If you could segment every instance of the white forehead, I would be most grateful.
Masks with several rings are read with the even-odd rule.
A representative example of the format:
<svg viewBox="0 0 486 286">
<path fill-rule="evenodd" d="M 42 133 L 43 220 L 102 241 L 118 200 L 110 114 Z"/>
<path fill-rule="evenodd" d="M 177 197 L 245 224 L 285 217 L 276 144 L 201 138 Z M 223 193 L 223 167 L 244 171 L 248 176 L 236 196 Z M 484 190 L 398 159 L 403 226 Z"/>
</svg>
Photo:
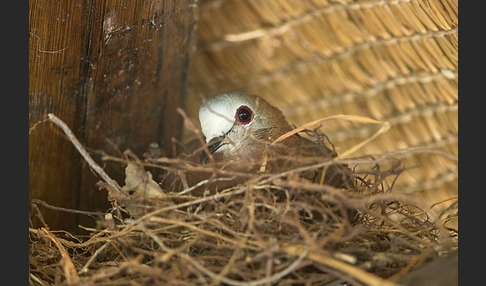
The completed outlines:
<svg viewBox="0 0 486 286">
<path fill-rule="evenodd" d="M 248 96 L 242 93 L 232 93 L 221 93 L 210 98 L 200 107 L 199 114 L 199 118 L 202 131 L 208 143 L 212 138 L 221 136 L 227 133 L 232 127 L 235 121 L 235 115 L 237 110 L 240 106 L 245 105 L 253 109 L 253 105 L 250 101 Z"/>
</svg>

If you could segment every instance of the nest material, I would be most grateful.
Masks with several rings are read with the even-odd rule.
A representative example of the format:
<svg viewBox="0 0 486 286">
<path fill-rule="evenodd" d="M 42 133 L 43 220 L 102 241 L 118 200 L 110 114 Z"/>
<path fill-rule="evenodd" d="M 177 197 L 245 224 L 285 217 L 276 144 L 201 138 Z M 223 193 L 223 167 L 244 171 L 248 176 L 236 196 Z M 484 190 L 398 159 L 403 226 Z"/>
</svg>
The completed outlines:
<svg viewBox="0 0 486 286">
<path fill-rule="evenodd" d="M 89 236 L 74 235 L 64 231 L 51 231 L 47 225 L 39 229 L 30 228 L 30 283 L 34 285 L 64 284 L 107 285 L 270 285 L 327 285 L 341 279 L 360 285 L 389 285 L 412 270 L 457 248 L 457 230 L 446 227 L 447 213 L 437 215 L 431 207 L 392 191 L 399 175 L 406 171 L 395 157 L 388 155 L 321 162 L 317 168 L 332 164 L 366 165 L 366 172 L 353 168 L 352 175 L 356 185 L 347 189 L 338 189 L 302 178 L 299 174 L 312 168 L 313 164 L 282 172 L 246 173 L 224 170 L 213 165 L 199 166 L 183 159 L 151 158 L 141 161 L 128 151 L 121 162 L 127 164 L 126 186 L 119 188 L 108 180 L 99 183 L 100 187 L 107 190 L 113 207 L 107 211 L 98 228 L 89 230 Z M 155 183 L 152 173 L 175 173 L 183 178 L 195 170 L 211 175 L 202 188 L 203 192 L 197 195 L 191 186 L 178 190 L 163 189 Z M 224 178 L 238 178 L 240 183 L 228 188 L 204 188 L 205 184 L 224 180 Z M 458 200 L 449 207 L 455 210 Z"/>
</svg>

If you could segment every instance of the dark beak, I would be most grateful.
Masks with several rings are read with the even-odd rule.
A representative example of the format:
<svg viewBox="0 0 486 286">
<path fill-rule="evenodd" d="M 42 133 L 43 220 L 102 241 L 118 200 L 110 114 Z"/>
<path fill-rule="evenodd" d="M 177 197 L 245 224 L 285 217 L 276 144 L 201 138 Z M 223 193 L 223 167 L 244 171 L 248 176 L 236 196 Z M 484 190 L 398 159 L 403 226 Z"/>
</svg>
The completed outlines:
<svg viewBox="0 0 486 286">
<path fill-rule="evenodd" d="M 207 145 L 207 147 L 210 153 L 212 154 L 222 146 L 222 144 L 221 144 L 224 138 L 224 136 L 219 136 L 221 137 L 215 137 L 211 139 Z M 200 159 L 202 164 L 205 164 L 209 158 L 209 157 L 205 150 L 203 150 L 201 154 Z"/>
</svg>

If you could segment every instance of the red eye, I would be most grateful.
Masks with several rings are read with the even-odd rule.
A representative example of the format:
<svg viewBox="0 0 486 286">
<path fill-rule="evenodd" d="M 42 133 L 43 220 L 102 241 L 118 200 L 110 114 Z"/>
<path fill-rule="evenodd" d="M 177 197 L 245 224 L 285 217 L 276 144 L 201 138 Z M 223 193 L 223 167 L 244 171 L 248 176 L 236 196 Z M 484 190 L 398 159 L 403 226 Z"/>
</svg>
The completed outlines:
<svg viewBox="0 0 486 286">
<path fill-rule="evenodd" d="M 245 106 L 240 106 L 237 111 L 236 114 L 235 118 L 236 120 L 235 124 L 240 125 L 244 125 L 250 123 L 253 117 L 253 113 L 251 109 L 249 107 Z"/>
</svg>

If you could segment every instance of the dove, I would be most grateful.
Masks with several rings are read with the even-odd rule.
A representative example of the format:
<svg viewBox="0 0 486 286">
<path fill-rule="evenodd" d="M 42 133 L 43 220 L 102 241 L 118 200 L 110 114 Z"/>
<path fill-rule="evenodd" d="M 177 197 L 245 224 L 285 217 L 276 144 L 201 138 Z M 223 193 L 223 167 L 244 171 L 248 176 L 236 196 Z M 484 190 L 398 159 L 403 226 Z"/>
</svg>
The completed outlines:
<svg viewBox="0 0 486 286">
<path fill-rule="evenodd" d="M 276 139 L 294 129 L 288 122 L 282 112 L 264 99 L 258 96 L 239 91 L 231 91 L 217 94 L 207 99 L 200 108 L 199 115 L 201 130 L 205 137 L 209 153 L 202 151 L 200 158 L 202 164 L 206 164 L 211 156 L 215 163 L 238 162 L 240 170 L 255 171 L 263 162 L 266 155 L 269 163 L 267 167 L 269 171 L 282 171 L 297 167 L 298 159 L 306 158 L 311 159 L 315 164 L 316 160 L 330 160 L 337 156 L 336 152 L 323 144 L 316 143 L 296 133 L 288 137 L 277 144 L 270 144 Z M 323 183 L 339 188 L 352 186 L 352 181 L 349 176 L 350 169 L 344 164 L 336 164 L 329 165 L 325 173 Z M 318 171 L 314 171 L 310 174 L 306 174 L 307 178 L 315 182 L 320 180 L 321 175 Z"/>
</svg>

